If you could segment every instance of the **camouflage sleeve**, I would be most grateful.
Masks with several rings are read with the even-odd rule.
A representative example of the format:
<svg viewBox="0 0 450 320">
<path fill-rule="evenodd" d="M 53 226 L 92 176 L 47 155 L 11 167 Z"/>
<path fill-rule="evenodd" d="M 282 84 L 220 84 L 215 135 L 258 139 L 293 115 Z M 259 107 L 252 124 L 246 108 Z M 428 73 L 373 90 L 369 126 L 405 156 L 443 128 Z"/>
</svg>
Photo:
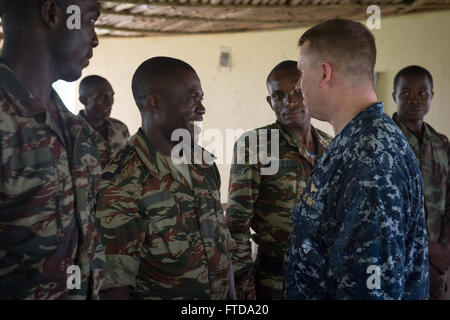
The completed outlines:
<svg viewBox="0 0 450 320">
<path fill-rule="evenodd" d="M 257 165 L 247 164 L 238 164 L 237 159 L 236 146 L 235 144 L 233 162 L 230 173 L 229 195 L 226 213 L 229 223 L 229 229 L 233 238 L 236 242 L 236 246 L 231 252 L 234 271 L 236 295 L 239 300 L 255 299 L 255 284 L 253 264 L 250 237 L 251 239 L 250 226 L 254 213 L 254 205 L 258 197 L 259 187 L 261 179 L 259 169 Z"/>
<path fill-rule="evenodd" d="M 100 231 L 103 243 L 105 248 L 106 260 L 104 273 L 105 279 L 102 290 L 106 290 L 111 288 L 128 286 L 135 287 L 135 280 L 139 267 L 140 253 L 145 237 L 145 230 L 143 221 L 140 217 L 137 204 L 133 196 L 123 190 L 119 187 L 112 185 L 109 181 L 103 180 L 100 186 L 96 216 L 99 221 Z"/>
<path fill-rule="evenodd" d="M 428 268 L 426 230 L 423 210 L 411 208 L 410 204 L 405 204 L 403 195 L 405 190 L 403 181 L 397 181 L 393 175 L 381 169 L 376 168 L 367 174 L 354 176 L 346 182 L 346 188 L 338 202 L 336 215 L 340 225 L 333 232 L 337 233 L 335 242 L 331 246 L 329 261 L 329 277 L 325 285 L 332 294 L 332 299 L 427 299 L 428 291 Z M 412 230 L 411 234 L 404 235 L 404 230 Z M 411 264 L 405 266 L 405 261 L 413 259 Z M 403 292 L 409 292 L 412 296 L 405 296 Z"/>
<path fill-rule="evenodd" d="M 439 243 L 450 244 L 450 172 L 448 168 L 450 168 L 450 146 L 448 140 L 447 141 L 447 152 L 448 164 L 447 168 L 446 187 L 446 199 L 444 216 L 442 218 L 442 227 L 440 239 Z"/>
</svg>

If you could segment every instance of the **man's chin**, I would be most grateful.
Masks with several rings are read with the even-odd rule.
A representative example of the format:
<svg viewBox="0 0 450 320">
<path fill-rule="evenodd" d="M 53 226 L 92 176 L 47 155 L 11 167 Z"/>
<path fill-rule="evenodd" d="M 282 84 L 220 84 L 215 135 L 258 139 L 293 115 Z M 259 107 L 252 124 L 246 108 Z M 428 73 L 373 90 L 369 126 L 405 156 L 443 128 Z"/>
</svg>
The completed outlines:
<svg viewBox="0 0 450 320">
<path fill-rule="evenodd" d="M 59 80 L 62 80 L 68 82 L 73 82 L 77 80 L 81 77 L 82 74 L 81 69 L 80 70 L 71 72 L 68 72 L 60 76 Z"/>
</svg>

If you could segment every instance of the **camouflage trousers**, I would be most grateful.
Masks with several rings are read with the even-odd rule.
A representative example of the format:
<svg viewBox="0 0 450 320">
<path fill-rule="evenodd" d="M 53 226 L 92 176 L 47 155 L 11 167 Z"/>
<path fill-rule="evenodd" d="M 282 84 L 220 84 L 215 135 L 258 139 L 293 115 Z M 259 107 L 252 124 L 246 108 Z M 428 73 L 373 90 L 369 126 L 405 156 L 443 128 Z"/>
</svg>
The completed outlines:
<svg viewBox="0 0 450 320">
<path fill-rule="evenodd" d="M 255 273 L 255 291 L 257 300 L 282 300 L 284 291 L 284 277 L 276 275 L 270 273 L 266 273 L 256 268 Z"/>
<path fill-rule="evenodd" d="M 258 251 L 255 263 L 255 292 L 257 300 L 282 300 L 284 291 L 284 278 L 282 275 L 282 259 L 275 259 L 262 253 L 261 251 Z"/>
</svg>

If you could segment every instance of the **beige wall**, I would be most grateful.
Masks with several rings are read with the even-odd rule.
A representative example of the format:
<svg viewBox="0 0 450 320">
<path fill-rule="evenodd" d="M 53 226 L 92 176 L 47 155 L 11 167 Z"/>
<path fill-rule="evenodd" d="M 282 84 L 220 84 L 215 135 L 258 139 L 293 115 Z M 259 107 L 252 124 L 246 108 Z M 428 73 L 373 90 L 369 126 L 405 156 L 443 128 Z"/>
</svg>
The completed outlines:
<svg viewBox="0 0 450 320">
<path fill-rule="evenodd" d="M 140 115 L 134 104 L 131 91 L 131 79 L 134 71 L 141 62 L 153 56 L 164 55 L 180 58 L 191 64 L 198 72 L 205 94 L 205 106 L 207 110 L 204 120 L 203 131 L 215 127 L 225 134 L 226 129 L 247 129 L 265 125 L 274 121 L 274 115 L 265 99 L 266 95 L 265 79 L 272 67 L 282 60 L 289 59 L 297 60 L 298 51 L 296 42 L 305 29 L 198 36 L 180 36 L 149 38 L 115 39 L 101 39 L 99 47 L 94 50 L 94 57 L 83 75 L 98 74 L 107 78 L 111 83 L 116 93 L 112 116 L 121 120 L 128 125 L 132 134 L 140 127 Z M 450 109 L 447 103 L 450 99 L 448 84 L 450 77 L 450 64 L 447 60 L 450 56 L 450 11 L 389 18 L 382 18 L 382 29 L 374 31 L 378 49 L 378 58 L 376 69 L 380 74 L 377 90 L 378 98 L 386 103 L 386 110 L 390 115 L 395 109 L 391 96 L 393 79 L 398 69 L 411 64 L 418 64 L 428 68 L 433 75 L 435 84 L 435 96 L 427 121 L 440 131 L 450 136 Z M 231 70 L 220 70 L 219 65 L 220 47 L 231 47 Z M 226 203 L 229 174 L 229 165 L 218 165 L 222 178 L 222 201 Z M 332 135 L 331 125 L 314 121 L 315 124 Z M 233 141 L 229 141 L 224 156 L 231 153 Z M 210 150 L 217 155 L 220 151 Z"/>
</svg>

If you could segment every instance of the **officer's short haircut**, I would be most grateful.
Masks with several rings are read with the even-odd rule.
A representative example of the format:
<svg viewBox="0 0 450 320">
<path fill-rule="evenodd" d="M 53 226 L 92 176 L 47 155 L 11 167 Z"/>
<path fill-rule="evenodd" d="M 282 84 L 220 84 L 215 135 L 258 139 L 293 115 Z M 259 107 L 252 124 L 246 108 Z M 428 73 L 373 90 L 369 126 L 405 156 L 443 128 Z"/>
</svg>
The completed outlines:
<svg viewBox="0 0 450 320">
<path fill-rule="evenodd" d="M 374 76 L 374 69 L 376 61 L 376 46 L 374 37 L 368 28 L 359 22 L 343 19 L 332 19 L 316 25 L 306 31 L 299 40 L 298 44 L 300 47 L 307 42 L 309 43 L 309 52 L 317 64 L 319 59 L 327 59 L 334 64 L 335 68 L 341 71 L 342 75 L 353 82 L 359 82 L 362 80 L 368 80 L 373 84 Z"/>
<path fill-rule="evenodd" d="M 109 83 L 106 79 L 98 75 L 91 75 L 82 79 L 79 86 L 79 94 L 80 96 L 84 96 L 89 95 L 89 91 L 92 86 L 93 85 L 100 82 L 104 82 L 102 81 Z"/>
<path fill-rule="evenodd" d="M 292 60 L 285 60 L 276 65 L 270 72 L 266 80 L 266 85 L 268 86 L 274 73 L 280 71 L 280 70 L 293 69 L 297 69 L 297 62 Z"/>
<path fill-rule="evenodd" d="M 428 79 L 431 85 L 431 89 L 433 89 L 433 81 L 431 73 L 426 69 L 420 66 L 414 65 L 403 68 L 396 75 L 394 79 L 394 92 L 396 92 L 400 78 L 404 76 L 413 75 L 425 75 Z"/>
<path fill-rule="evenodd" d="M 195 73 L 195 70 L 190 65 L 183 61 L 175 58 L 161 56 L 152 58 L 145 61 L 138 67 L 133 76 L 132 83 L 132 88 L 133 96 L 138 107 L 141 111 L 141 106 L 143 105 L 148 94 L 155 93 L 166 88 L 177 79 L 178 74 L 180 70 L 188 70 Z"/>
</svg>

